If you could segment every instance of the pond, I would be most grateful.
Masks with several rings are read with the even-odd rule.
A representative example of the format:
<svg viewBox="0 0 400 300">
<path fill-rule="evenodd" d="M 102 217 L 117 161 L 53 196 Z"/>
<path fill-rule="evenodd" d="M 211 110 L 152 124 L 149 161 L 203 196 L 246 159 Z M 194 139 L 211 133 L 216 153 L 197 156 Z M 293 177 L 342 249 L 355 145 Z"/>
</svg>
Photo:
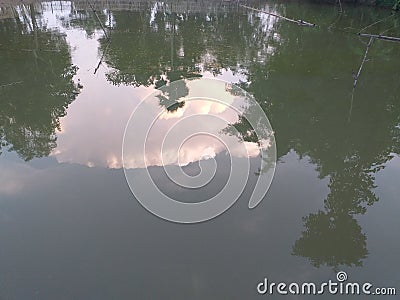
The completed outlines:
<svg viewBox="0 0 400 300">
<path fill-rule="evenodd" d="M 19 5 L 0 0 L 0 299 L 310 299 L 311 295 L 260 295 L 256 286 L 266 278 L 272 282 L 320 283 L 335 280 L 338 272 L 347 272 L 348 282 L 371 282 L 374 287 L 395 287 L 400 294 L 400 242 L 398 238 L 400 227 L 400 43 L 360 36 L 358 32 L 400 37 L 400 15 L 383 9 L 348 5 L 340 15 L 337 6 L 318 3 L 247 1 L 247 6 L 292 19 L 310 22 L 317 26 L 305 26 L 228 1 L 187 1 L 165 2 L 115 1 L 59 1 L 49 2 L 23 1 Z M 132 185 L 146 188 L 151 184 L 143 179 L 150 174 L 162 193 L 182 202 L 199 203 L 219 193 L 228 183 L 232 160 L 248 162 L 248 179 L 236 202 L 224 213 L 204 222 L 187 224 L 165 220 L 149 212 L 138 200 Z M 211 162 L 216 164 L 213 180 L 198 189 L 181 187 L 167 178 L 170 173 L 181 169 L 192 177 L 208 169 Z M 222 83 L 228 106 L 204 101 L 183 101 L 187 95 L 208 91 L 214 83 Z M 266 171 L 259 167 L 263 162 L 260 136 L 253 133 L 266 132 L 266 123 L 275 147 Z M 235 103 L 251 118 L 255 107 L 261 108 L 269 120 L 252 124 L 228 108 Z M 169 130 L 175 136 L 185 131 L 180 149 L 167 144 L 161 157 L 159 146 Z M 265 191 L 254 209 L 249 209 L 249 200 L 259 179 Z M 146 119 L 160 112 L 151 136 Z M 133 124 L 131 114 L 144 103 L 148 104 Z M 166 98 L 154 93 L 174 84 Z M 345 296 L 326 293 L 317 297 L 339 299 Z M 225 120 L 224 125 L 206 118 L 211 115 Z M 195 135 L 204 130 L 211 130 L 211 135 Z M 128 135 L 129 151 L 122 144 Z M 188 119 L 193 120 L 178 127 L 173 126 Z M 217 143 L 213 137 L 220 137 L 224 143 Z M 143 138 L 147 139 L 148 147 L 143 148 Z"/>
</svg>

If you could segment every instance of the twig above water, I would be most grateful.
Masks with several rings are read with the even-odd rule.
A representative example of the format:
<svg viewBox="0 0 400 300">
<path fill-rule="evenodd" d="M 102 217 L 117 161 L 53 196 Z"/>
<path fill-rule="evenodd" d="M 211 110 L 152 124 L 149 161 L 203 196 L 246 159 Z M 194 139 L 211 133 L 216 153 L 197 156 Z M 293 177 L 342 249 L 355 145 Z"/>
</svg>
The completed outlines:
<svg viewBox="0 0 400 300">
<path fill-rule="evenodd" d="M 387 36 L 372 34 L 367 34 L 359 33 L 360 36 L 374 38 L 384 40 L 398 42 L 400 42 L 400 37 L 395 37 Z"/>
<path fill-rule="evenodd" d="M 88 0 L 89 5 L 91 8 L 97 19 L 97 20 L 99 23 L 104 33 L 104 34 L 108 41 L 109 40 L 110 40 L 109 34 L 107 32 L 104 25 L 103 24 L 98 15 L 91 2 L 91 1 Z"/>
<path fill-rule="evenodd" d="M 312 27 L 316 26 L 316 24 L 308 22 L 301 20 L 296 20 L 288 18 L 287 17 L 276 14 L 262 10 L 251 7 L 244 5 L 238 5 L 241 7 L 245 8 L 259 12 L 279 18 L 283 19 L 287 21 L 295 23 L 301 26 L 308 26 Z"/>
<path fill-rule="evenodd" d="M 104 50 L 102 55 L 94 71 L 94 74 L 96 74 L 102 63 L 105 55 L 109 47 L 111 41 L 109 40 L 107 43 L 105 50 Z"/>
<path fill-rule="evenodd" d="M 22 49 L 8 48 L 0 48 L 0 51 L 15 51 L 32 52 L 36 51 L 43 52 L 61 52 L 61 50 L 57 49 L 28 49 L 20 48 Z"/>
<path fill-rule="evenodd" d="M 339 11 L 333 22 L 328 26 L 328 29 L 332 29 L 336 23 L 340 20 L 343 14 L 343 9 L 341 0 L 338 0 L 339 6 Z"/>
<path fill-rule="evenodd" d="M 0 85 L 0 88 L 8 87 L 11 86 L 19 84 L 20 84 L 24 81 L 17 81 L 19 82 L 14 82 L 6 84 Z"/>
<path fill-rule="evenodd" d="M 340 14 L 343 13 L 343 9 L 341 0 L 338 0 L 339 5 L 340 9 Z"/>
<path fill-rule="evenodd" d="M 394 14 L 393 14 L 389 16 L 384 18 L 372 23 L 365 27 L 360 30 L 359 33 L 360 34 L 366 29 L 371 27 L 384 21 L 385 21 L 390 18 L 394 16 Z"/>
<path fill-rule="evenodd" d="M 353 70 L 353 76 L 354 80 L 353 85 L 351 96 L 350 107 L 349 111 L 348 122 L 350 122 L 353 108 L 354 97 L 355 91 L 357 84 L 359 78 L 363 67 L 365 62 L 367 58 L 368 52 L 374 39 L 374 37 L 370 37 L 370 39 L 367 45 L 364 55 L 363 59 L 356 75 Z"/>
<path fill-rule="evenodd" d="M 361 64 L 358 70 L 357 74 L 355 74 L 354 79 L 353 87 L 355 88 L 357 84 L 359 78 L 363 67 L 367 57 L 368 52 L 372 43 L 374 39 L 374 37 L 370 37 L 370 39 L 367 45 L 367 47 Z"/>
</svg>

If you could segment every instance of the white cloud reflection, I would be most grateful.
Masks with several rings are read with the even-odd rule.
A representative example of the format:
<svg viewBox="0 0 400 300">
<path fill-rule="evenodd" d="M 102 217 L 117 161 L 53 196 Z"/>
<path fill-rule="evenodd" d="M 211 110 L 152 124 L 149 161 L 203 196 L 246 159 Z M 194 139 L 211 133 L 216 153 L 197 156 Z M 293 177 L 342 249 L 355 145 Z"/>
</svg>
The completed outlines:
<svg viewBox="0 0 400 300">
<path fill-rule="evenodd" d="M 61 131 L 58 136 L 58 148 L 52 153 L 59 162 L 79 163 L 90 167 L 99 166 L 114 168 L 122 168 L 122 146 L 124 129 L 131 113 L 144 97 L 155 89 L 126 87 L 115 87 L 105 82 L 100 86 L 98 85 L 99 77 L 95 82 L 83 76 L 84 89 L 78 99 L 70 106 L 67 116 L 61 120 Z M 224 136 L 227 146 L 216 139 L 227 125 L 217 127 L 215 122 L 201 124 L 202 129 L 211 135 L 198 135 L 187 140 L 180 149 L 173 147 L 163 149 L 163 158 L 161 154 L 161 144 L 168 132 L 180 123 L 184 118 L 187 122 L 185 126 L 197 128 L 201 119 L 186 117 L 201 115 L 211 115 L 233 123 L 239 119 L 237 113 L 226 105 L 210 101 L 186 101 L 184 106 L 175 112 L 164 112 L 160 116 L 149 133 L 146 146 L 146 164 L 140 155 L 143 144 L 139 143 L 131 143 L 129 155 L 125 158 L 126 168 L 141 168 L 146 166 L 158 166 L 172 164 L 186 165 L 201 159 L 212 157 L 228 149 L 230 154 L 237 157 L 244 157 L 243 144 L 247 151 L 245 155 L 254 157 L 260 153 L 257 143 L 240 143 L 235 136 Z M 215 96 L 227 103 L 241 100 L 227 92 L 215 95 Z M 188 98 L 202 93 L 199 87 L 188 82 L 189 93 Z M 147 101 L 149 113 L 159 111 L 160 107 L 158 101 Z M 137 128 L 137 130 L 147 130 L 147 128 Z M 214 89 L 211 85 L 207 89 Z M 144 120 L 147 115 L 143 115 Z"/>
<path fill-rule="evenodd" d="M 69 107 L 66 116 L 60 120 L 62 129 L 58 132 L 57 147 L 51 154 L 59 163 L 75 163 L 93 167 L 98 166 L 112 168 L 122 168 L 122 145 L 124 129 L 131 113 L 144 97 L 154 91 L 153 87 L 147 88 L 143 87 L 137 88 L 130 86 L 114 86 L 107 81 L 105 74 L 108 70 L 106 65 L 102 64 L 94 76 L 93 72 L 99 61 L 99 47 L 98 38 L 103 34 L 97 31 L 92 37 L 88 37 L 83 30 L 67 29 L 59 28 L 66 34 L 66 38 L 71 48 L 72 63 L 80 67 L 74 80 L 79 80 L 83 86 L 82 92 Z M 212 157 L 225 150 L 226 146 L 209 136 L 198 136 L 185 143 L 178 153 L 176 149 L 163 149 L 168 159 L 163 161 L 160 154 L 159 146 L 164 134 L 184 117 L 200 114 L 218 116 L 234 124 L 238 119 L 238 115 L 224 105 L 214 102 L 194 101 L 186 103 L 174 113 L 164 113 L 159 119 L 153 130 L 153 134 L 146 149 L 147 161 L 150 165 L 176 164 L 185 165 L 205 157 Z M 229 142 L 230 155 L 243 156 L 243 144 L 247 151 L 246 155 L 255 156 L 259 154 L 259 149 L 256 143 L 239 143 L 237 137 L 225 137 Z M 219 77 L 234 83 L 245 78 L 240 73 L 235 74 L 230 70 L 225 70 Z M 143 158 L 135 156 L 135 151 L 131 151 L 128 168 L 143 168 Z M 214 98 L 224 99 L 224 103 L 231 103 L 235 100 L 234 96 L 215 89 L 221 93 L 214 94 Z M 45 11 L 47 22 L 53 26 L 58 23 L 57 16 Z M 209 125 L 209 132 L 217 136 L 223 128 Z M 201 90 L 195 86 L 190 89 L 188 97 L 192 94 L 201 94 Z M 155 101 L 149 109 L 154 110 L 159 110 L 159 103 Z M 208 72 L 204 72 L 204 77 L 214 77 Z M 144 146 L 138 143 L 137 149 Z M 197 126 L 194 122 L 191 126 Z M 214 88 L 209 85 L 208 89 Z"/>
</svg>

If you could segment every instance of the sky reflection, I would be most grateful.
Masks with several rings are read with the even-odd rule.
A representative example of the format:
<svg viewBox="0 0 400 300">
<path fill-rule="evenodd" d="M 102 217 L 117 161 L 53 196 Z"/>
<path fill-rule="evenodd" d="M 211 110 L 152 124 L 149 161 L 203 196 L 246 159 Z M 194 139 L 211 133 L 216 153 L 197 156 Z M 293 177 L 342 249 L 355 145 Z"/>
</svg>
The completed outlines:
<svg viewBox="0 0 400 300">
<path fill-rule="evenodd" d="M 83 87 L 75 102 L 69 106 L 68 114 L 60 120 L 60 130 L 57 135 L 57 147 L 51 154 L 61 163 L 79 163 L 90 167 L 99 166 L 113 168 L 118 168 L 122 167 L 121 153 L 124 129 L 131 114 L 140 102 L 155 91 L 154 85 L 147 87 L 142 86 L 138 87 L 121 85 L 117 86 L 107 81 L 106 74 L 110 69 L 104 62 L 94 76 L 93 72 L 100 59 L 98 51 L 99 44 L 98 39 L 101 33 L 89 38 L 84 31 L 73 30 L 65 30 L 67 40 L 71 47 L 73 64 L 78 65 L 79 69 L 75 78 Z M 238 119 L 238 114 L 231 110 L 227 110 L 226 106 L 214 102 L 200 101 L 187 102 L 185 106 L 172 113 L 166 111 L 160 118 L 155 131 L 154 144 L 148 148 L 149 161 L 150 165 L 162 165 L 162 158 L 156 150 L 158 144 L 162 141 L 163 135 L 181 119 L 195 114 L 209 114 L 218 115 L 234 124 Z M 206 153 L 215 155 L 224 150 L 220 144 L 210 143 L 209 137 L 203 137 L 189 143 L 183 148 L 180 155 L 167 163 L 179 163 L 184 165 L 199 160 Z M 244 79 L 243 75 L 226 70 L 216 77 L 211 72 L 204 72 L 204 78 L 216 78 L 235 83 Z M 250 157 L 258 156 L 259 151 L 256 143 L 244 142 Z M 202 88 L 213 89 L 213 86 L 203 87 L 195 87 L 189 88 L 189 96 L 200 93 Z M 235 98 L 227 93 L 214 96 L 233 102 Z M 151 110 L 159 110 L 159 104 L 154 100 Z M 223 128 L 213 128 L 209 127 L 217 136 Z M 232 137 L 230 148 L 234 149 L 233 145 L 238 143 L 237 138 Z M 144 165 L 132 163 L 129 167 L 144 167 Z M 143 160 L 133 157 L 129 161 L 136 162 Z M 235 155 L 235 150 L 231 154 Z M 238 150 L 236 154 L 240 156 Z"/>
</svg>

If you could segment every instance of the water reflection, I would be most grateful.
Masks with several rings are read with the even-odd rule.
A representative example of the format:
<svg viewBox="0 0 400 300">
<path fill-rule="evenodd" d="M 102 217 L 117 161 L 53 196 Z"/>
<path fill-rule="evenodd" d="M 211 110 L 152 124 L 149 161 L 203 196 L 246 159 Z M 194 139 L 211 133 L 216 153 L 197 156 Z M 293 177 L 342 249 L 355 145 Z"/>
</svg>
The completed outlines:
<svg viewBox="0 0 400 300">
<path fill-rule="evenodd" d="M 185 105 L 185 101 L 183 98 L 189 94 L 189 90 L 184 80 L 178 80 L 175 84 L 171 86 L 165 91 L 156 96 L 159 100 L 159 104 L 167 109 L 168 112 L 177 112 L 179 108 L 183 108 Z M 163 80 L 160 87 L 164 86 L 167 82 Z"/>
<path fill-rule="evenodd" d="M 35 157 L 47 156 L 56 146 L 56 129 L 60 127 L 60 118 L 65 116 L 68 105 L 74 100 L 79 89 L 72 79 L 76 72 L 77 67 L 72 65 L 68 45 L 63 34 L 56 30 L 49 30 L 41 16 L 35 9 L 33 4 L 23 10 L 20 10 L 15 18 L 2 20 L 0 28 L 0 40 L 6 42 L 0 46 L 0 63 L 1 67 L 0 78 L 0 127 L 1 148 L 17 152 L 24 160 L 29 160 Z"/>
<path fill-rule="evenodd" d="M 260 153 L 258 142 L 244 142 L 229 134 L 224 131 L 228 127 L 239 120 L 242 111 L 246 105 L 246 95 L 233 94 L 231 85 L 223 82 L 204 79 L 193 79 L 178 81 L 163 87 L 157 92 L 145 98 L 141 104 L 136 109 L 130 120 L 131 124 L 126 129 L 124 144 L 124 149 L 129 150 L 124 152 L 124 168 L 142 168 L 146 166 L 159 166 L 175 164 L 180 165 L 186 165 L 203 159 L 213 157 L 226 150 L 232 157 L 257 157 Z M 264 130 L 264 138 L 269 139 L 266 135 Z M 142 154 L 144 145 L 146 150 Z"/>
<path fill-rule="evenodd" d="M 122 136 L 109 129 L 111 123 L 122 132 L 130 112 L 147 93 L 127 88 L 127 86 L 157 88 L 177 79 L 220 75 L 223 79 L 227 74 L 229 80 L 245 80 L 244 64 L 248 63 L 249 49 L 255 53 L 256 50 L 244 45 L 249 41 L 247 37 L 254 26 L 260 27 L 260 34 L 265 35 L 254 39 L 253 43 L 260 49 L 256 54 L 259 60 L 271 54 L 272 45 L 265 48 L 264 42 L 270 39 L 276 39 L 278 35 L 272 33 L 274 19 L 252 19 L 247 14 L 233 22 L 234 17 L 226 14 L 209 14 L 205 17 L 195 14 L 183 14 L 171 13 L 165 5 L 161 5 L 158 10 L 144 10 L 125 12 L 115 11 L 110 18 L 109 11 L 99 15 L 102 22 L 112 18 L 112 42 L 100 37 L 100 62 L 93 60 L 92 66 L 97 66 L 94 70 L 96 78 L 79 74 L 85 87 L 81 97 L 91 102 L 96 101 L 91 104 L 77 103 L 82 108 L 71 108 L 69 117 L 63 123 L 63 129 L 59 136 L 59 146 L 54 153 L 60 162 L 78 162 L 89 166 L 104 165 L 115 168 L 121 166 L 120 146 L 122 142 Z M 159 95 L 159 104 L 166 107 L 175 114 L 168 115 L 164 118 L 183 117 L 185 111 L 190 114 L 207 111 L 207 105 L 201 108 L 194 108 L 197 104 L 192 103 L 187 111 L 184 103 L 177 100 L 188 93 L 187 87 L 182 86 L 170 95 Z M 89 19 L 94 16 L 78 10 L 77 17 L 78 21 L 62 19 L 64 25 L 72 28 L 81 27 L 87 32 L 93 32 L 92 27 L 96 25 Z M 77 113 L 80 117 L 85 114 L 103 115 L 102 119 L 92 124 L 83 124 L 82 117 L 74 118 Z M 95 105 L 99 101 L 107 102 L 108 114 L 103 113 L 104 106 Z M 89 44 L 80 38 L 79 42 L 71 41 L 74 46 Z M 90 137 L 82 134 L 82 127 L 91 132 Z M 237 33 L 236 28 L 246 32 L 245 36 Z M 198 153 L 192 153 L 190 161 L 195 157 L 199 157 Z M 193 35 L 192 32 L 204 32 L 199 36 Z M 117 103 L 110 103 L 109 99 L 118 99 Z M 97 91 L 101 80 L 101 95 Z M 239 38 L 243 39 L 239 45 L 235 42 Z M 114 86 L 105 84 L 104 78 Z M 225 66 L 214 64 L 223 61 Z M 94 141 L 88 144 L 88 138 Z M 171 106 L 171 101 L 178 101 Z M 170 122 L 166 128 L 174 124 Z M 94 92 L 97 99 L 93 99 Z M 254 148 L 251 155 L 255 155 Z M 184 85 L 185 81 L 178 83 Z"/>
<path fill-rule="evenodd" d="M 302 157 L 307 157 L 317 168 L 320 178 L 329 178 L 330 193 L 324 201 L 324 210 L 313 213 L 304 218 L 305 230 L 293 246 L 293 254 L 306 257 L 316 266 L 325 265 L 336 267 L 342 265 L 359 266 L 367 255 L 366 238 L 355 216 L 364 214 L 369 206 L 373 205 L 378 199 L 374 192 L 375 186 L 375 174 L 384 168 L 385 164 L 392 159 L 394 153 L 399 153 L 400 148 L 400 108 L 399 97 L 394 94 L 399 87 L 397 83 L 399 60 L 387 61 L 384 53 L 394 51 L 398 53 L 400 47 L 381 44 L 377 45 L 372 55 L 374 62 L 367 65 L 370 69 L 364 74 L 364 82 L 358 89 L 356 96 L 356 106 L 350 121 L 347 117 L 350 104 L 352 60 L 356 57 L 355 44 L 352 36 L 341 36 L 339 41 L 327 36 L 325 31 L 318 31 L 311 34 L 294 30 L 282 26 L 280 31 L 285 40 L 277 55 L 273 56 L 266 64 L 254 64 L 250 67 L 247 88 L 260 102 L 263 107 L 270 112 L 270 116 L 278 141 L 278 156 L 284 155 L 289 149 L 293 149 Z M 314 55 L 315 39 L 331 44 L 322 55 Z M 242 121 L 234 126 L 244 134 L 245 140 L 253 140 L 250 128 Z"/>
<path fill-rule="evenodd" d="M 318 28 L 301 28 L 241 9 L 206 10 L 194 12 L 172 10 L 161 4 L 156 10 L 152 4 L 129 11 L 111 9 L 97 10 L 100 20 L 111 29 L 111 43 L 107 42 L 93 13 L 85 7 L 64 2 L 64 13 L 55 20 L 59 30 L 51 29 L 46 22 L 52 13 L 50 4 L 43 4 L 41 11 L 34 6 L 24 6 L 17 15 L 0 21 L 0 86 L 0 127 L 1 147 L 17 153 L 25 160 L 50 155 L 59 163 L 115 168 L 121 168 L 121 147 L 123 130 L 131 112 L 143 98 L 157 88 L 177 79 L 204 76 L 223 78 L 238 82 L 257 99 L 259 104 L 267 111 L 277 138 L 278 156 L 283 163 L 277 167 L 287 171 L 279 175 L 276 184 L 281 191 L 270 192 L 285 205 L 281 213 L 293 210 L 303 213 L 303 229 L 287 235 L 289 242 L 276 250 L 283 253 L 291 252 L 292 257 L 281 254 L 281 261 L 294 261 L 302 257 L 321 269 L 363 265 L 370 274 L 365 263 L 373 253 L 367 246 L 367 233 L 363 224 L 369 206 L 386 205 L 385 193 L 378 194 L 375 179 L 400 151 L 400 87 L 398 81 L 400 66 L 398 45 L 375 41 L 355 93 L 351 119 L 349 117 L 352 82 L 351 70 L 357 68 L 365 48 L 364 42 L 356 37 L 328 27 L 334 15 L 332 10 L 313 5 L 302 6 L 298 4 L 266 5 L 262 9 L 273 10 L 320 24 Z M 170 107 L 171 102 L 176 104 L 163 116 L 160 132 L 186 114 L 213 111 L 226 114 L 217 107 L 186 102 L 180 99 L 190 93 L 190 86 L 183 85 L 174 93 L 160 97 L 151 105 Z M 256 234 L 259 240 L 271 240 L 280 234 L 264 237 L 265 228 L 296 226 L 294 219 L 288 226 L 283 219 L 274 218 L 274 209 L 279 206 L 276 202 L 269 212 L 262 210 L 253 224 L 246 224 L 246 233 Z M 353 19 L 343 18 L 336 23 L 336 28 L 363 27 L 387 14 L 378 10 L 347 8 L 347 14 Z M 237 116 L 230 116 L 234 127 L 252 150 L 252 158 L 258 155 L 257 139 L 251 126 Z M 206 152 L 212 156 L 221 150 L 217 144 L 213 149 L 200 148 L 194 142 L 182 158 L 182 164 L 193 162 Z M 10 195 L 23 187 L 10 178 L 0 191 Z M 297 157 L 310 171 L 299 174 L 310 180 L 303 183 L 295 174 Z M 73 82 L 81 78 L 83 88 L 80 92 Z M 313 194 L 304 192 L 318 187 L 314 196 L 318 204 L 312 203 Z M 271 245 L 256 244 L 270 254 Z M 328 193 L 319 191 L 319 185 L 327 184 Z M 295 199 L 299 190 L 299 203 L 292 203 L 286 198 Z M 79 165 L 79 170 L 89 177 L 89 171 Z M 162 163 L 155 158 L 151 163 L 157 167 Z M 388 268 L 393 263 L 388 259 L 384 263 Z M 15 178 L 23 178 L 24 168 Z M 318 176 L 318 183 L 311 180 L 311 176 Z M 249 107 L 246 112 L 251 115 L 253 107 Z M 58 4 L 52 3 L 55 13 Z M 393 234 L 389 233 L 387 239 L 393 239 Z M 144 167 L 133 163 L 131 167 Z M 390 233 L 393 228 L 383 228 Z M 303 266 L 299 270 L 311 270 Z"/>
<path fill-rule="evenodd" d="M 231 69 L 234 73 L 243 72 L 245 67 L 253 60 L 262 61 L 273 53 L 274 44 L 279 43 L 279 35 L 274 29 L 275 19 L 252 18 L 252 14 L 238 14 L 206 13 L 200 14 L 171 12 L 169 5 L 163 5 L 159 9 L 150 11 L 113 12 L 113 19 L 115 23 L 112 32 L 112 42 L 109 46 L 106 39 L 101 39 L 101 50 L 105 56 L 105 60 L 112 70 L 106 73 L 107 79 L 115 85 L 123 84 L 136 86 L 156 84 L 160 85 L 165 80 L 173 81 L 183 78 L 199 76 L 200 72 L 209 71 L 215 75 L 220 74 L 223 69 Z M 255 37 L 251 34 L 256 27 L 258 33 Z"/>
</svg>

